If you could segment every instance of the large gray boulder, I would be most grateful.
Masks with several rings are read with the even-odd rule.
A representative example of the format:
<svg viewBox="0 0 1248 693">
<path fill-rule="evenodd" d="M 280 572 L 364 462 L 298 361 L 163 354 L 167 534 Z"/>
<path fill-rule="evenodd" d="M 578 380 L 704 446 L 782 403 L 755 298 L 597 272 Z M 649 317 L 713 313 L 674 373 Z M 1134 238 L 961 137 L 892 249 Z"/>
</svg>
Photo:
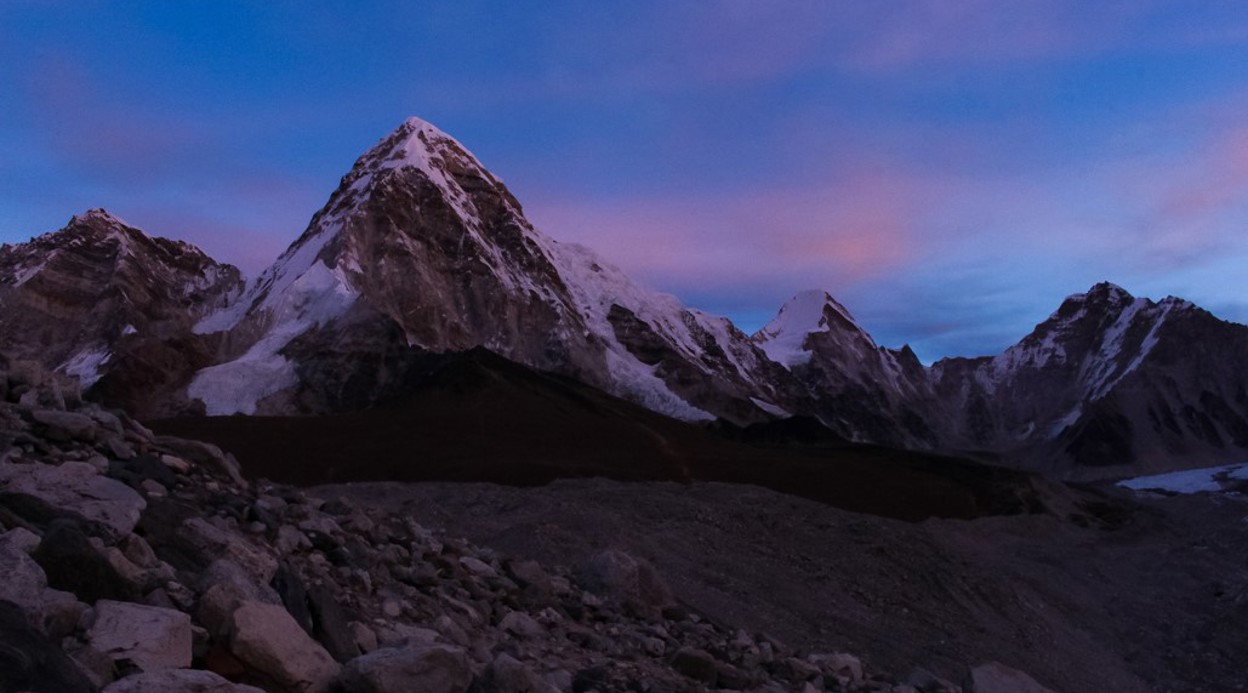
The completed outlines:
<svg viewBox="0 0 1248 693">
<path fill-rule="evenodd" d="M 463 650 L 452 646 L 414 643 L 400 648 L 383 648 L 357 658 L 346 665 L 337 684 L 344 693 L 406 693 L 410 691 L 425 693 L 462 693 L 467 690 L 473 678 L 468 657 Z"/>
<path fill-rule="evenodd" d="M 245 601 L 232 613 L 228 649 L 244 664 L 276 682 L 279 686 L 296 691 L 324 691 L 340 670 L 340 666 L 323 647 L 304 631 L 284 607 L 255 601 Z"/>
<path fill-rule="evenodd" d="M 116 660 L 128 660 L 144 672 L 150 672 L 188 667 L 192 661 L 192 634 L 190 618 L 187 614 L 171 609 L 101 599 L 94 607 L 94 622 L 87 633 L 87 640 L 92 647 Z"/>
<path fill-rule="evenodd" d="M 57 466 L 38 463 L 0 463 L 0 492 L 31 496 L 54 508 L 64 510 L 105 526 L 118 537 L 129 534 L 135 527 L 146 504 L 142 496 L 121 482 L 100 475 L 92 465 L 81 462 L 66 462 Z"/>
</svg>

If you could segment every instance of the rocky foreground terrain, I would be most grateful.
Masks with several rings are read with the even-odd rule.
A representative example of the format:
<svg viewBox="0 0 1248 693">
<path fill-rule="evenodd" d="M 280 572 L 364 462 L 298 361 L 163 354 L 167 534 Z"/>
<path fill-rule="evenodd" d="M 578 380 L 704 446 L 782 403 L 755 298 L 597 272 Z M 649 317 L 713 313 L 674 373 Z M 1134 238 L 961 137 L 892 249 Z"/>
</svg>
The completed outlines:
<svg viewBox="0 0 1248 693">
<path fill-rule="evenodd" d="M 385 504 L 313 495 L 294 488 L 243 479 L 233 457 L 208 444 L 156 435 L 124 414 L 82 401 L 76 385 L 26 362 L 0 364 L 0 690 L 61 692 L 252 691 L 690 691 L 716 689 L 764 691 L 1045 691 L 1028 676 L 998 663 L 970 668 L 964 688 L 919 667 L 882 671 L 850 653 L 801 647 L 703 611 L 678 598 L 651 563 L 616 546 L 602 546 L 574 565 L 509 556 L 426 527 Z"/>
</svg>

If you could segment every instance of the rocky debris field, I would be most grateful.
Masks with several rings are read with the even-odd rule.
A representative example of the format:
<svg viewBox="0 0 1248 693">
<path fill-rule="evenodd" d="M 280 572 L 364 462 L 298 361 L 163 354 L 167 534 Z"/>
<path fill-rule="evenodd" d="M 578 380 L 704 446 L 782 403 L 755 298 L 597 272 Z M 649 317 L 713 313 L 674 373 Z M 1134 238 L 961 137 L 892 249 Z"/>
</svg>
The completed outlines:
<svg viewBox="0 0 1248 693">
<path fill-rule="evenodd" d="M 522 558 L 578 564 L 603 546 L 615 546 L 648 560 L 665 578 L 679 602 L 710 619 L 755 632 L 768 632 L 796 649 L 852 652 L 876 670 L 907 672 L 918 665 L 951 681 L 963 682 L 969 664 L 997 661 L 1025 671 L 1049 688 L 1067 693 L 1227 693 L 1248 690 L 1245 668 L 1248 635 L 1248 498 L 1232 495 L 1140 496 L 1114 489 L 1071 489 L 1045 498 L 1049 512 L 965 520 L 932 518 L 915 524 L 852 512 L 758 487 L 717 483 L 624 483 L 599 479 L 569 479 L 534 488 L 462 483 L 352 484 L 310 489 L 325 496 L 345 496 L 364 506 L 388 509 Z"/>
<path fill-rule="evenodd" d="M 735 628 L 679 603 L 652 564 L 617 548 L 603 547 L 572 567 L 510 557 L 419 525 L 410 515 L 337 497 L 324 500 L 295 488 L 244 480 L 232 456 L 209 444 L 155 435 L 125 414 L 82 401 L 75 386 L 26 362 L 0 363 L 0 691 L 143 693 L 167 692 L 326 691 L 373 693 L 409 691 L 696 691 L 700 690 L 949 692 L 965 689 L 919 668 L 900 678 L 871 668 L 850 653 L 800 651 L 765 633 Z M 1023 673 L 992 663 L 970 672 L 967 689 L 980 693 L 1043 689 Z"/>
</svg>

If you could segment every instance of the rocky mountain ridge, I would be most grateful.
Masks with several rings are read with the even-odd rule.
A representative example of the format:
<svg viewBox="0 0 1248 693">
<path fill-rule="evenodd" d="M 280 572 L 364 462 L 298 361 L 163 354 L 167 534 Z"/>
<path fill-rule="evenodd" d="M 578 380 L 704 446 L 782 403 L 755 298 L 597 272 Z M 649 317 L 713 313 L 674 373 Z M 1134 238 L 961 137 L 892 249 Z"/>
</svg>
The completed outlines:
<svg viewBox="0 0 1248 693">
<path fill-rule="evenodd" d="M 210 414 L 307 414 L 367 409 L 405 390 L 420 355 L 483 347 L 521 364 L 571 377 L 675 418 L 746 425 L 795 415 L 812 416 L 846 440 L 979 456 L 1066 476 L 1094 477 L 1237 461 L 1248 447 L 1248 386 L 1241 363 L 1248 327 L 1223 322 L 1185 301 L 1137 299 L 1108 283 L 1071 297 L 1030 335 L 997 357 L 947 359 L 925 368 L 908 348 L 883 349 L 835 299 L 820 290 L 800 293 L 758 335 L 746 336 L 727 320 L 684 307 L 673 297 L 645 289 L 584 247 L 555 242 L 530 225 L 514 195 L 457 141 L 424 121 L 410 118 L 358 160 L 300 238 L 245 291 L 236 271 L 186 245 L 151 238 L 97 210 L 75 218 L 63 231 L 0 250 L 0 319 L 5 349 L 81 377 L 95 398 L 125 406 L 141 417 Z"/>
</svg>

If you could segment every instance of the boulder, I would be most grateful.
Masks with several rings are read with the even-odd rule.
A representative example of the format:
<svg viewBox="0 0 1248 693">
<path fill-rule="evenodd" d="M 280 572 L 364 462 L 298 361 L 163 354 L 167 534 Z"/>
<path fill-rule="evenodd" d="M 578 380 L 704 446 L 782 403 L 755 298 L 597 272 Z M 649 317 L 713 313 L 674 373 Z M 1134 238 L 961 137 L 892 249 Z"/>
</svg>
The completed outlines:
<svg viewBox="0 0 1248 693">
<path fill-rule="evenodd" d="M 31 412 L 31 418 L 43 427 L 45 435 L 52 440 L 62 441 L 77 440 L 87 442 L 94 442 L 97 436 L 99 427 L 98 423 L 89 416 L 78 413 L 63 411 L 39 409 Z"/>
<path fill-rule="evenodd" d="M 96 547 L 76 523 L 59 519 L 50 526 L 33 557 L 47 575 L 48 583 L 53 587 L 71 592 L 85 602 L 92 603 L 100 599 L 114 599 L 120 601 L 138 601 L 142 596 L 142 590 L 130 580 L 134 577 L 119 573 L 114 565 Z"/>
<path fill-rule="evenodd" d="M 656 620 L 661 617 L 662 609 L 673 603 L 671 592 L 652 565 L 643 559 L 636 558 L 618 549 L 609 549 L 592 556 L 582 567 L 579 574 L 580 582 L 584 589 L 643 617 Z"/>
<path fill-rule="evenodd" d="M 42 693 L 91 693 L 96 690 L 94 685 L 80 672 L 75 664 L 65 653 L 31 625 L 20 608 L 10 602 L 0 600 L 0 691 L 38 691 Z"/>
<path fill-rule="evenodd" d="M 702 650 L 690 647 L 682 647 L 673 656 L 671 662 L 672 668 L 683 675 L 700 682 L 713 685 L 718 679 L 717 663 L 713 656 Z"/>
<path fill-rule="evenodd" d="M 559 689 L 554 686 L 538 675 L 530 668 L 506 653 L 499 653 L 489 667 L 474 685 L 474 690 L 483 693 L 558 693 Z"/>
<path fill-rule="evenodd" d="M 461 649 L 444 645 L 411 644 L 404 647 L 380 649 L 352 660 L 344 669 L 337 683 L 343 693 L 406 693 L 410 691 L 425 693 L 461 693 L 467 690 L 473 678 L 468 657 Z"/>
<path fill-rule="evenodd" d="M 188 667 L 192 660 L 192 638 L 190 616 L 179 611 L 131 603 L 102 600 L 94 606 L 94 621 L 87 633 L 87 640 L 92 647 L 118 661 L 127 660 L 144 672 L 151 672 Z"/>
<path fill-rule="evenodd" d="M 114 537 L 120 537 L 130 533 L 135 527 L 146 504 L 142 496 L 121 482 L 99 475 L 94 467 L 85 462 L 66 462 L 57 466 L 39 463 L 17 464 L 8 463 L 0 464 L 0 493 L 31 496 L 54 508 L 65 509 L 85 519 L 102 525 L 112 532 Z"/>
<path fill-rule="evenodd" d="M 5 545 L 19 550 L 27 554 L 33 553 L 37 548 L 41 540 L 40 536 L 23 527 L 17 527 L 0 534 L 0 545 Z"/>
<path fill-rule="evenodd" d="M 179 669 L 140 673 L 114 682 L 103 689 L 100 693 L 265 693 L 260 689 L 245 685 L 233 683 L 212 672 L 200 670 Z"/>
<path fill-rule="evenodd" d="M 180 542 L 206 565 L 219 558 L 228 559 L 241 568 L 256 585 L 269 585 L 279 566 L 277 560 L 261 549 L 252 545 L 240 536 L 229 533 L 216 527 L 201 517 L 192 517 L 182 522 L 179 538 Z"/>
<path fill-rule="evenodd" d="M 1050 689 L 1043 686 L 1025 673 L 1012 668 L 998 662 L 991 662 L 975 667 L 970 671 L 964 686 L 965 693 L 1055 693 Z"/>
<path fill-rule="evenodd" d="M 309 636 L 283 607 L 254 601 L 246 601 L 233 611 L 228 645 L 231 653 L 250 668 L 272 680 L 280 686 L 298 691 L 324 691 L 339 672 L 340 666 L 323 647 Z"/>
<path fill-rule="evenodd" d="M 38 624 L 42 619 L 42 594 L 47 586 L 47 578 L 43 569 L 25 552 L 10 542 L 0 541 L 0 600 L 11 602 L 23 612 L 31 623 Z"/>
</svg>

